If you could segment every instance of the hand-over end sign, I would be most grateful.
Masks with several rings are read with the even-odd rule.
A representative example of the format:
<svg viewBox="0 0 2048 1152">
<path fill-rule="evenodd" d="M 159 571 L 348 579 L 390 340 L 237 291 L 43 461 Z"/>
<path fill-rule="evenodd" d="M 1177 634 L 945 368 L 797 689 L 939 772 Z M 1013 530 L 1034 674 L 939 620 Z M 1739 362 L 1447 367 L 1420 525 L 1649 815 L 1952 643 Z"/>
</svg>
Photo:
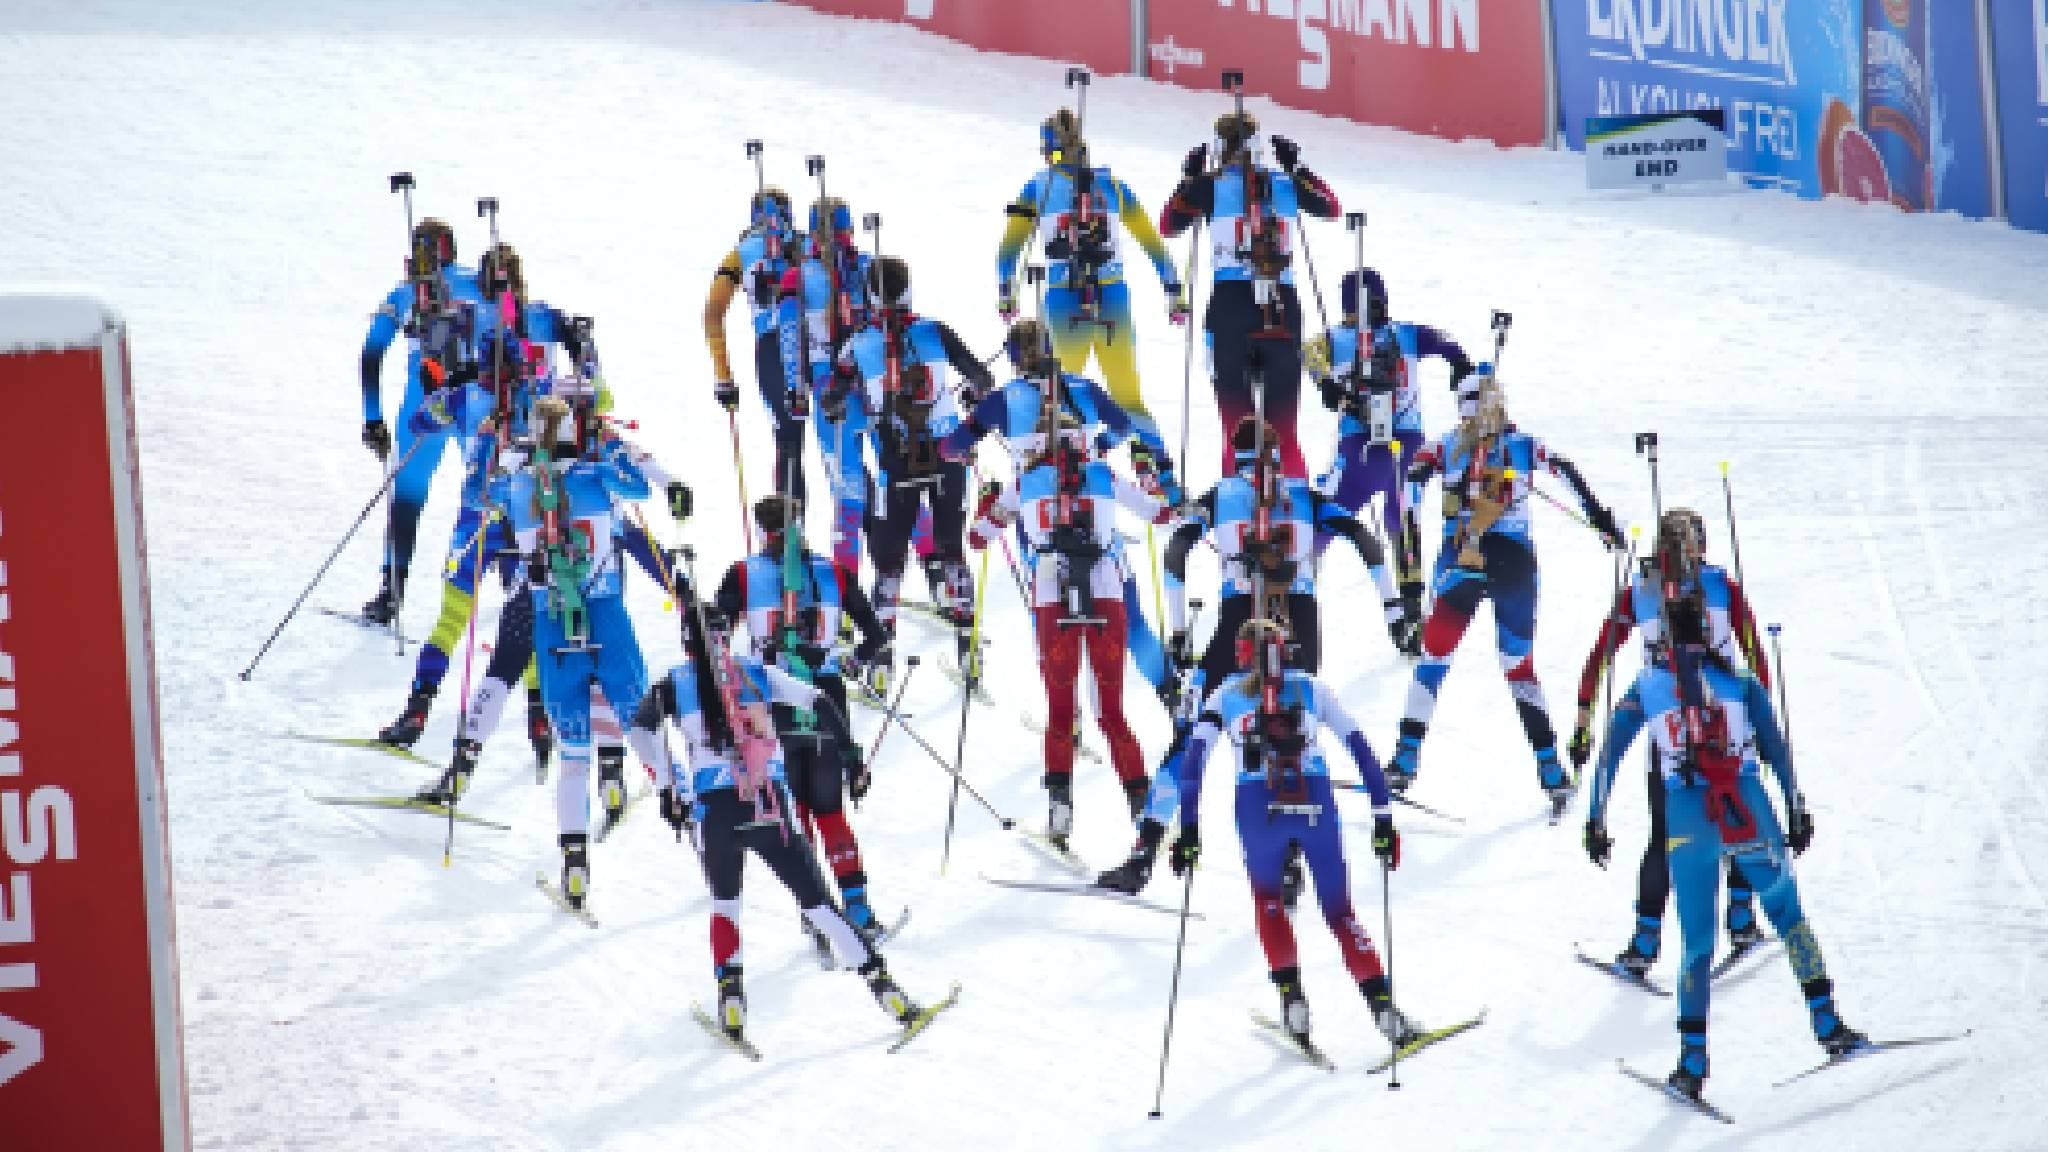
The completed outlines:
<svg viewBox="0 0 2048 1152">
<path fill-rule="evenodd" d="M 189 1148 L 169 859 L 139 479 L 125 326 L 106 306 L 86 295 L 0 293 L 0 397 L 8 408 L 0 427 L 0 1148 L 6 1152 L 153 1151 Z"/>
<path fill-rule="evenodd" d="M 1587 118 L 1585 130 L 1588 187 L 1599 191 L 1684 184 L 1725 182 L 1728 171 L 1728 147 L 1723 109 L 1707 108 L 1686 111 Z"/>
</svg>

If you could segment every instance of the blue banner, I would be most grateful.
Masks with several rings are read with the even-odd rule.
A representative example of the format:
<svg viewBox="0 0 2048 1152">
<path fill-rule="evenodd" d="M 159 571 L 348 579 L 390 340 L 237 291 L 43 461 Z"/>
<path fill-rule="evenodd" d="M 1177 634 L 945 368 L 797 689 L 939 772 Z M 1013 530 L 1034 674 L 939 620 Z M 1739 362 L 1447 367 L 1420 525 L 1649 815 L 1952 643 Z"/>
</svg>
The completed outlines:
<svg viewBox="0 0 2048 1152">
<path fill-rule="evenodd" d="M 1990 143 L 1986 123 L 1975 3 L 1926 0 L 1865 0 L 1864 83 L 1861 130 L 1881 162 L 1881 171 L 1867 174 L 1867 186 L 1849 190 L 1869 200 L 1888 200 L 1906 211 L 1951 210 L 1980 218 L 1992 214 Z M 1862 141 L 1837 139 L 1838 158 L 1862 147 Z"/>
<path fill-rule="evenodd" d="M 2048 0 L 1992 0 L 1992 38 L 2004 159 L 2006 211 L 2013 226 L 2048 232 Z"/>
<path fill-rule="evenodd" d="M 1571 148 L 1584 148 L 1587 118 L 1721 107 L 1726 112 L 1730 167 L 1756 185 L 1780 188 L 1810 197 L 1882 178 L 1882 162 L 1858 126 L 1861 101 L 1863 16 L 1861 0 L 1554 0 L 1554 17 L 1562 127 Z M 1846 164 L 1840 159 L 1842 139 L 1851 133 Z"/>
</svg>

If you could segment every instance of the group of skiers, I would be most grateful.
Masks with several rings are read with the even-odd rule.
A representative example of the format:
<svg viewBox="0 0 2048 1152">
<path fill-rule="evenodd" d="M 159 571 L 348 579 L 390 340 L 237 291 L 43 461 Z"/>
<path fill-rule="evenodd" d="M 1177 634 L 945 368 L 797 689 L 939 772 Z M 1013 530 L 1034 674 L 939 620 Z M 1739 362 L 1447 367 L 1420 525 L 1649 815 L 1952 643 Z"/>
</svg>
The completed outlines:
<svg viewBox="0 0 2048 1152">
<path fill-rule="evenodd" d="M 857 702 L 890 714 L 901 620 L 917 612 L 954 635 L 952 671 L 967 698 L 980 691 L 982 600 L 993 550 L 1025 598 L 1045 691 L 1043 848 L 1071 866 L 1081 666 L 1135 836 L 1129 856 L 1094 883 L 1135 897 L 1164 847 L 1178 876 L 1201 857 L 1201 784 L 1209 754 L 1227 745 L 1236 765 L 1234 808 L 1259 930 L 1288 1035 L 1313 1055 L 1290 912 L 1308 876 L 1352 978 L 1397 1052 L 1435 1037 L 1396 1008 L 1391 980 L 1354 910 L 1324 733 L 1352 759 L 1373 809 L 1372 852 L 1388 870 L 1402 858 L 1391 809 L 1419 779 L 1422 744 L 1453 655 L 1481 600 L 1492 600 L 1497 646 L 1553 823 L 1565 812 L 1593 755 L 1594 696 L 1632 628 L 1643 635 L 1643 661 L 1601 739 L 1583 845 L 1596 864 L 1608 863 L 1607 806 L 1623 752 L 1648 727 L 1652 829 L 1630 941 L 1610 968 L 1640 978 L 1657 956 L 1666 895 L 1675 886 L 1684 943 L 1674 1090 L 1697 1100 L 1706 1071 L 1706 1013 L 1721 859 L 1728 858 L 1731 943 L 1757 945 L 1756 900 L 1785 944 L 1828 1053 L 1851 1053 L 1865 1038 L 1843 1024 L 1783 851 L 1803 852 L 1814 832 L 1769 695 L 1766 664 L 1740 582 L 1705 558 L 1705 525 L 1690 509 L 1659 510 L 1654 547 L 1626 572 L 1580 682 L 1575 726 L 1562 758 L 1533 658 L 1539 583 L 1531 504 L 1551 477 L 1608 550 L 1622 553 L 1624 532 L 1569 459 L 1509 419 L 1501 378 L 1439 328 L 1394 319 L 1386 279 L 1359 259 L 1340 284 L 1341 321 L 1307 337 L 1294 260 L 1305 219 L 1343 216 L 1336 192 L 1239 104 L 1188 157 L 1155 225 L 1130 187 L 1091 157 L 1081 116 L 1063 107 L 1041 125 L 1039 167 L 1008 206 L 996 263 L 1008 379 L 999 379 L 949 325 L 913 309 L 909 264 L 875 250 L 880 226 L 823 189 L 801 218 L 787 192 L 759 182 L 741 236 L 714 272 L 704 317 L 714 401 L 727 415 L 745 501 L 726 311 L 742 295 L 752 321 L 754 382 L 775 434 L 773 492 L 749 507 L 749 551 L 704 592 L 689 552 L 663 550 L 636 507 L 658 496 L 678 523 L 693 514 L 693 491 L 615 423 L 590 323 L 534 299 L 516 251 L 496 238 L 474 270 L 459 263 L 452 229 L 432 217 L 414 225 L 407 277 L 379 310 L 362 353 L 363 440 L 392 470 L 381 584 L 363 617 L 391 624 L 403 601 L 422 501 L 446 446 L 458 447 L 466 472 L 435 630 L 422 646 L 402 713 L 378 738 L 408 749 L 420 738 L 489 573 L 507 593 L 487 666 L 473 684 L 465 657 L 463 715 L 448 768 L 416 798 L 436 810 L 457 805 L 516 682 L 528 687 L 528 733 L 544 766 L 555 755 L 562 903 L 580 910 L 591 887 L 590 848 L 626 815 L 625 746 L 649 771 L 662 816 L 696 846 L 709 888 L 718 1029 L 745 1044 L 739 912 L 743 853 L 755 851 L 792 893 L 821 952 L 860 972 L 886 1012 L 913 1031 L 932 1014 L 897 987 L 878 950 L 896 928 L 878 917 L 844 799 L 864 797 L 871 777 L 847 718 Z M 1171 324 L 1190 322 L 1190 292 L 1163 240 L 1192 231 L 1211 264 L 1202 330 L 1225 450 L 1219 480 L 1196 493 L 1141 394 L 1121 238 L 1135 239 L 1157 271 Z M 1378 593 L 1391 647 L 1417 661 L 1387 762 L 1326 681 L 1316 582 L 1326 547 L 1340 536 L 1355 549 Z M 628 556 L 681 607 L 685 662 L 651 677 L 623 603 Z M 1295 428 L 1304 373 L 1340 422 L 1330 467 L 1312 478 Z M 1173 730 L 1164 753 L 1148 761 L 1123 710 L 1126 658 L 1151 687 Z M 1217 556 L 1216 625 L 1198 653 L 1188 607 L 1188 558 L 1203 541 Z M 815 429 L 829 495 L 830 555 L 805 547 L 807 429 Z M 1419 385 L 1425 359 L 1446 362 L 1459 418 L 1432 438 Z M 379 365 L 401 332 L 410 339 L 406 394 L 394 426 L 382 418 Z M 1442 482 L 1443 530 L 1430 563 L 1419 511 L 1430 479 Z M 1155 530 L 1165 529 L 1164 593 L 1147 619 L 1139 577 L 1156 575 Z M 915 550 L 930 603 L 907 599 L 903 575 Z M 1147 559 L 1118 525 L 1119 505 L 1146 527 Z M 1760 783 L 1768 763 L 1788 812 L 1782 827 Z M 592 830 L 588 794 L 594 757 L 600 818 Z M 976 451 L 993 434 L 1009 468 Z M 1509 318 L 1495 313 L 1496 362 Z"/>
</svg>

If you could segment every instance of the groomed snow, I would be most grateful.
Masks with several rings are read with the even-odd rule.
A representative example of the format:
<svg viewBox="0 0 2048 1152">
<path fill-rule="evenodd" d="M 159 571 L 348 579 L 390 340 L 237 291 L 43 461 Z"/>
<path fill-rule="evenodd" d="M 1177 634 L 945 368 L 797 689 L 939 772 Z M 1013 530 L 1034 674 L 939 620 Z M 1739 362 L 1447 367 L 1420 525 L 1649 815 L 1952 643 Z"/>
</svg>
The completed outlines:
<svg viewBox="0 0 2048 1152">
<path fill-rule="evenodd" d="M 1384 1049 L 1314 912 L 1299 919 L 1307 987 L 1336 1075 L 1309 1069 L 1250 1029 L 1245 1010 L 1272 1004 L 1220 787 L 1211 794 L 1163 1120 L 1148 1120 L 1175 937 L 1172 919 L 1094 901 L 1000 891 L 976 876 L 1052 874 L 964 799 L 950 874 L 937 875 L 946 779 L 903 738 L 891 735 L 857 826 L 881 907 L 917 909 L 889 959 L 914 995 L 965 982 L 962 1005 L 903 1055 L 854 977 L 817 972 L 784 897 L 755 866 L 745 930 L 758 1066 L 731 1057 L 688 1021 L 688 1000 L 710 995 L 703 886 L 692 858 L 647 811 L 595 855 L 595 933 L 540 900 L 531 875 L 555 865 L 552 808 L 511 725 L 490 748 L 472 804 L 516 831 L 461 830 L 445 871 L 438 822 L 316 807 L 307 794 L 410 788 L 418 778 L 401 762 L 283 740 L 286 730 L 369 733 L 396 713 L 410 669 L 376 638 L 312 613 L 294 623 L 248 684 L 235 677 L 380 478 L 358 438 L 357 354 L 370 311 L 399 274 L 404 224 L 386 174 L 414 170 L 420 211 L 449 217 L 471 256 L 486 240 L 473 198 L 494 194 L 540 294 L 596 318 L 611 383 L 650 444 L 698 486 L 700 513 L 683 534 L 719 569 L 740 547 L 735 484 L 699 332 L 704 285 L 738 229 L 753 176 L 740 143 L 765 139 L 771 177 L 808 203 L 801 156 L 825 152 L 833 191 L 884 217 L 884 247 L 912 260 L 919 305 L 994 351 L 993 256 L 1004 204 L 1032 169 L 1037 122 L 1061 101 L 1061 66 L 781 7 L 602 0 L 322 5 L 15 2 L 0 40 L 0 219 L 5 276 L 93 284 L 131 325 L 159 643 L 194 1131 L 202 1149 L 393 1149 L 1622 1147 L 2040 1148 L 2048 929 L 2048 683 L 2033 667 L 2048 642 L 2040 354 L 2048 239 L 1989 224 L 1753 194 L 1589 197 L 1578 156 L 1430 140 L 1257 106 L 1371 223 L 1367 257 L 1390 276 L 1396 312 L 1484 345 L 1488 308 L 1516 314 L 1504 372 L 1515 417 L 1571 456 L 1626 520 L 1649 521 L 1649 486 L 1630 434 L 1662 432 L 1665 500 L 1700 507 L 1726 560 L 1717 461 L 1730 461 L 1751 594 L 1784 632 L 1801 777 L 1819 824 L 1801 888 L 1850 1021 L 1878 1036 L 1975 1027 L 1968 1043 L 1876 1059 L 1775 1091 L 1769 1085 L 1817 1059 L 1794 982 L 1780 960 L 1716 989 L 1710 1095 L 1741 1122 L 1729 1130 L 1672 1107 L 1613 1073 L 1616 1057 L 1661 1073 L 1675 1054 L 1671 1010 L 1570 961 L 1574 941 L 1608 952 L 1623 943 L 1644 823 L 1639 774 L 1624 772 L 1611 870 L 1585 862 L 1574 816 L 1549 829 L 1482 615 L 1448 682 L 1414 796 L 1468 818 L 1455 829 L 1403 812 L 1407 860 L 1393 878 L 1393 962 L 1404 1007 L 1429 1023 L 1489 1007 L 1486 1026 L 1405 1066 L 1398 1095 L 1361 1070 Z M 974 710 L 967 771 L 1006 814 L 1041 819 L 1036 743 L 1017 714 L 1041 708 L 1023 613 L 999 571 L 987 591 L 998 708 Z M 1155 209 L 1222 97 L 1105 77 L 1087 109 L 1093 149 Z M 1612 565 L 1581 527 L 1540 511 L 1545 598 L 1537 659 L 1561 727 Z M 1327 673 L 1385 751 L 1406 690 L 1357 565 L 1340 555 L 1326 570 Z M 1177 430 L 1182 341 L 1139 268 L 1140 350 L 1150 403 Z M 1110 865 L 1129 835 L 1107 769 L 1080 765 L 1078 850 Z M 407 631 L 432 627 L 431 564 L 454 511 L 448 474 L 426 518 Z M 909 689 L 918 729 L 950 751 L 958 696 L 928 667 Z M 313 599 L 349 607 L 371 594 L 378 539 L 366 531 Z M 1362 805 L 1345 809 L 1360 919 L 1383 936 Z M 632 598 L 650 664 L 674 659 L 673 619 L 643 582 Z M 1198 379 L 1192 419 L 1196 486 L 1214 479 L 1215 409 Z M 1328 292 L 1351 255 L 1341 227 L 1316 225 L 1311 243 Z M 766 424 L 750 399 L 740 419 L 757 495 L 770 458 Z M 421 750 L 446 754 L 461 658 Z M 1141 690 L 1130 693 L 1142 740 L 1157 753 L 1165 727 Z M 1308 443 L 1326 452 L 1331 424 L 1319 408 L 1304 417 Z M 1178 898 L 1163 868 L 1148 895 Z"/>
</svg>

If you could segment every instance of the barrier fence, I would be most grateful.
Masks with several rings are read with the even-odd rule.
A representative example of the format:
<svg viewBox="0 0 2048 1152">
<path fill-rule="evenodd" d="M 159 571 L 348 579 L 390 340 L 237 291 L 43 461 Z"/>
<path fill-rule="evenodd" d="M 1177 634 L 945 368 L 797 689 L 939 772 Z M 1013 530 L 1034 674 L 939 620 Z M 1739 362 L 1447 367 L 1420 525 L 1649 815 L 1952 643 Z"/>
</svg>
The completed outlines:
<svg viewBox="0 0 2048 1152">
<path fill-rule="evenodd" d="M 979 48 L 1081 63 L 1103 75 L 1138 75 L 1191 87 L 1212 88 L 1224 67 L 1243 71 L 1248 92 L 1288 106 L 1450 139 L 1481 138 L 1503 145 L 1563 144 L 1583 150 L 1588 118 L 1718 107 L 1726 116 L 1730 170 L 1755 186 L 1892 203 L 1902 209 L 1952 211 L 2048 232 L 2048 0 L 789 0 L 821 12 L 906 23 Z"/>
</svg>

